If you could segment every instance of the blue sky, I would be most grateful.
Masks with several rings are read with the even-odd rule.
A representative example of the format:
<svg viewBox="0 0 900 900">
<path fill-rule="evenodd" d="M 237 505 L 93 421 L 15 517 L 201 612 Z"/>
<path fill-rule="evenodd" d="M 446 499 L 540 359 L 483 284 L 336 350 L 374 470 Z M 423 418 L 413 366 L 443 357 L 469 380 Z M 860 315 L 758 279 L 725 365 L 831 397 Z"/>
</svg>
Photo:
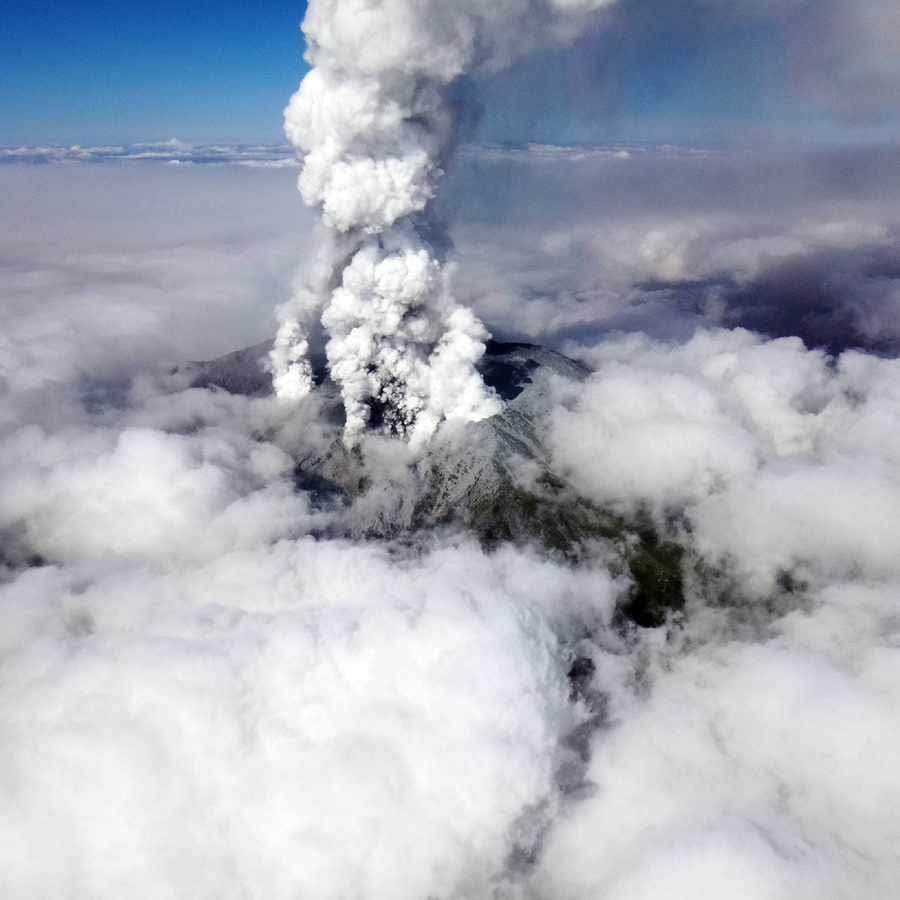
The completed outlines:
<svg viewBox="0 0 900 900">
<path fill-rule="evenodd" d="M 282 141 L 281 111 L 305 71 L 300 23 L 306 10 L 303 0 L 268 0 L 262 3 L 233 0 L 131 0 L 121 2 L 106 0 L 0 0 L 0 145 L 55 143 L 95 144 L 161 140 L 175 137 L 187 141 Z"/>
<path fill-rule="evenodd" d="M 846 9 L 889 3 L 893 0 L 800 0 L 796 3 L 746 5 L 742 15 L 736 0 L 636 0 L 618 0 L 617 15 L 605 29 L 586 35 L 569 49 L 531 57 L 479 87 L 483 108 L 482 133 L 496 140 L 522 140 L 568 143 L 599 141 L 654 141 L 709 144 L 754 142 L 895 141 L 900 137 L 900 34 L 894 35 L 880 48 L 865 29 L 879 27 L 877 15 L 855 19 Z"/>
<path fill-rule="evenodd" d="M 528 132 L 534 141 L 564 141 L 648 139 L 675 140 L 702 132 L 715 133 L 717 128 L 767 126 L 772 130 L 797 114 L 786 87 L 782 28 L 768 20 L 734 23 L 709 20 L 666 20 L 636 28 L 631 33 L 591 34 L 564 52 L 555 52 L 528 59 L 480 88 L 484 112 L 481 128 L 502 139 Z"/>
<path fill-rule="evenodd" d="M 0 1 L 0 146 L 129 143 L 177 138 L 189 142 L 281 142 L 282 110 L 306 69 L 299 25 L 306 9 L 303 0 L 271 0 L 262 4 L 231 0 L 134 0 L 124 3 L 105 0 Z M 856 46 L 841 47 L 840 28 L 820 15 L 736 18 L 684 0 L 620 0 L 618 18 L 601 33 L 589 35 L 566 51 L 540 55 L 474 89 L 484 109 L 478 136 L 487 141 L 569 142 L 621 140 L 716 141 L 749 133 L 757 136 L 893 139 L 900 134 L 898 110 L 879 110 L 864 121 L 834 113 L 846 84 L 829 85 L 817 68 L 822 45 L 830 48 L 825 63 L 840 74 L 840 53 L 858 53 Z M 808 0 L 806 7 L 827 10 L 846 0 Z M 820 94 L 827 88 L 824 103 L 809 100 L 809 84 Z M 846 106 L 855 108 L 851 89 Z"/>
</svg>

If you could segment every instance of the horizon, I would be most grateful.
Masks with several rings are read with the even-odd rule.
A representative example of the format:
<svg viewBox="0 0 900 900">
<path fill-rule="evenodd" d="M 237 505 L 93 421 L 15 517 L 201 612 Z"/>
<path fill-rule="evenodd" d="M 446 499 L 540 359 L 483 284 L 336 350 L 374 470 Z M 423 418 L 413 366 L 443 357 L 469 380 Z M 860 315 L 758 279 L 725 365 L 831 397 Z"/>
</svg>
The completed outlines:
<svg viewBox="0 0 900 900">
<path fill-rule="evenodd" d="M 899 38 L 889 4 L 868 0 L 864 14 L 850 19 L 838 0 L 818 0 L 757 8 L 750 0 L 735 10 L 693 0 L 674 6 L 619 1 L 585 34 L 565 49 L 543 49 L 496 75 L 477 74 L 460 82 L 460 95 L 477 110 L 474 138 L 481 143 L 545 143 L 566 146 L 614 142 L 725 145 L 800 141 L 807 144 L 891 142 L 900 135 L 900 70 L 894 56 Z M 215 5 L 205 0 L 184 6 L 139 2 L 122 8 L 105 0 L 89 0 L 77 6 L 60 2 L 38 9 L 7 3 L 0 45 L 8 71 L 0 83 L 0 106 L 4 111 L 1 147 L 137 145 L 177 139 L 189 144 L 271 144 L 284 142 L 282 111 L 308 68 L 301 25 L 306 3 L 280 1 L 260 9 L 238 1 Z"/>
</svg>

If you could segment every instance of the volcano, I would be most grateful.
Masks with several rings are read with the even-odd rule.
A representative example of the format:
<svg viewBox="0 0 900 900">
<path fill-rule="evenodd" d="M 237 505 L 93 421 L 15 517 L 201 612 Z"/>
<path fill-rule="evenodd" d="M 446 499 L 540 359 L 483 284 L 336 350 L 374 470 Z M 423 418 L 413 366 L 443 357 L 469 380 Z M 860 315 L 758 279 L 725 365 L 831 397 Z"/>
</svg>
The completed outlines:
<svg viewBox="0 0 900 900">
<path fill-rule="evenodd" d="M 625 626 L 658 627 L 683 608 L 682 551 L 674 533 L 663 532 L 648 516 L 625 516 L 583 497 L 560 471 L 554 470 L 547 440 L 556 389 L 568 382 L 583 382 L 592 374 L 589 366 L 538 344 L 490 341 L 477 371 L 504 403 L 501 413 L 478 422 L 469 422 L 433 440 L 420 459 L 388 472 L 373 471 L 359 451 L 346 448 L 339 435 L 344 419 L 339 389 L 329 377 L 322 357 L 313 361 L 316 387 L 325 418 L 335 427 L 335 437 L 325 453 L 297 455 L 293 476 L 296 489 L 308 492 L 314 503 L 339 514 L 331 517 L 328 536 L 398 540 L 430 530 L 456 528 L 473 535 L 489 550 L 507 542 L 528 546 L 576 564 L 600 550 L 614 570 L 632 581 L 619 606 L 619 622 Z M 274 393 L 268 363 L 272 340 L 210 360 L 190 363 L 179 371 L 192 387 L 262 398 Z"/>
</svg>

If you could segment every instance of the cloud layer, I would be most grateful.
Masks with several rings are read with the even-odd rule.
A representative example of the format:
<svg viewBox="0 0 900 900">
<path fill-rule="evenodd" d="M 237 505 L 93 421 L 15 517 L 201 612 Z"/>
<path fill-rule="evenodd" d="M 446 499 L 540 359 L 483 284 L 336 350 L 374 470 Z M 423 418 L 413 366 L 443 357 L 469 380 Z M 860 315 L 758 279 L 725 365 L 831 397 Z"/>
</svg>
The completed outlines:
<svg viewBox="0 0 900 900">
<path fill-rule="evenodd" d="M 294 155 L 288 146 L 270 145 L 216 145 L 188 144 L 173 138 L 167 142 L 121 146 L 84 147 L 77 145 L 70 147 L 25 147 L 0 149 L 0 164 L 23 163 L 40 164 L 82 162 L 164 162 L 172 164 L 190 163 L 207 165 L 226 164 L 265 168 L 275 168 L 298 165 Z"/>
<path fill-rule="evenodd" d="M 603 541 L 589 542 L 577 563 L 526 545 L 486 550 L 458 530 L 412 531 L 393 541 L 347 537 L 346 518 L 372 516 L 379 492 L 401 504 L 415 488 L 415 470 L 400 443 L 373 437 L 360 450 L 370 491 L 342 502 L 298 481 L 295 468 L 339 451 L 341 426 L 315 391 L 296 404 L 190 387 L 174 366 L 265 338 L 273 298 L 287 296 L 298 248 L 312 247 L 312 222 L 297 210 L 290 173 L 240 168 L 27 167 L 1 170 L 3 310 L 0 405 L 0 839 L 3 895 L 268 898 L 293 896 L 578 898 L 894 898 L 899 890 L 897 729 L 900 464 L 900 377 L 892 328 L 895 155 L 869 152 L 766 159 L 620 147 L 601 151 L 470 151 L 449 182 L 459 291 L 506 337 L 533 337 L 569 348 L 594 368 L 586 381 L 548 380 L 553 412 L 539 427 L 553 470 L 589 502 L 650 528 L 682 553 L 685 607 L 657 629 L 625 624 L 616 609 L 630 587 Z M 830 352 L 803 344 L 809 284 L 829 286 Z M 521 484 L 540 489 L 523 461 Z"/>
<path fill-rule="evenodd" d="M 851 345 L 891 353 L 897 348 L 897 235 L 900 230 L 900 211 L 891 186 L 900 171 L 900 159 L 892 148 L 848 148 L 792 154 L 777 151 L 720 153 L 621 146 L 617 148 L 553 152 L 538 148 L 532 153 L 473 150 L 455 173 L 445 201 L 456 247 L 457 293 L 500 335 L 529 335 L 539 341 L 584 341 L 608 332 L 641 330 L 662 338 L 687 338 L 698 325 L 742 326 L 773 336 L 799 335 L 810 345 L 839 351 Z"/>
</svg>

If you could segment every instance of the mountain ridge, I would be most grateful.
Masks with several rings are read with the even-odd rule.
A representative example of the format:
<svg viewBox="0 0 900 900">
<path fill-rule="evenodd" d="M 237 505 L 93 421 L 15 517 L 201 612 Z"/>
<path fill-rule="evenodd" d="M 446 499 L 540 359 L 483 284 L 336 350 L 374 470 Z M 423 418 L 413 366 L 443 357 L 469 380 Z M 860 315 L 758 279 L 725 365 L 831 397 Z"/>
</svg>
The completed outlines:
<svg viewBox="0 0 900 900">
<path fill-rule="evenodd" d="M 347 535 L 358 538 L 395 539 L 423 530 L 456 527 L 474 536 L 488 549 L 508 542 L 530 545 L 578 564 L 598 542 L 613 569 L 630 578 L 632 586 L 618 607 L 621 620 L 645 627 L 658 627 L 683 607 L 682 551 L 671 535 L 662 534 L 648 518 L 628 519 L 581 496 L 555 468 L 546 440 L 553 403 L 552 379 L 581 382 L 592 375 L 588 366 L 538 344 L 489 341 L 477 370 L 503 401 L 503 410 L 491 418 L 467 424 L 450 436 L 433 441 L 420 460 L 405 470 L 402 484 L 392 475 L 372 472 L 357 452 L 347 449 L 338 438 L 321 457 L 295 459 L 294 486 L 343 511 L 340 521 Z M 192 387 L 223 390 L 244 396 L 263 397 L 273 393 L 267 360 L 273 341 L 266 341 L 208 361 L 194 362 L 180 370 Z M 328 377 L 323 357 L 313 360 L 315 379 L 330 420 L 339 425 L 342 411 L 339 392 Z"/>
</svg>

